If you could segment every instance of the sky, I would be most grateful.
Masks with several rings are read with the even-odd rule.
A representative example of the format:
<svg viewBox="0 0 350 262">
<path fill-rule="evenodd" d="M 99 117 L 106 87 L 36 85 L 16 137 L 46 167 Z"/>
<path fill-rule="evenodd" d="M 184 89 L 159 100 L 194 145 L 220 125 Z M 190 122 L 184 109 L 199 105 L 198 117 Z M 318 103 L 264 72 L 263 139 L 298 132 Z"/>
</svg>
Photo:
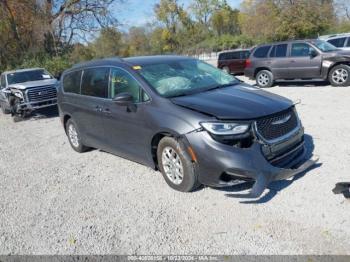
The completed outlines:
<svg viewBox="0 0 350 262">
<path fill-rule="evenodd" d="M 154 19 L 153 9 L 155 4 L 159 2 L 159 0 L 125 0 L 125 3 L 121 4 L 115 4 L 113 13 L 114 13 L 118 20 L 121 24 L 121 28 L 127 29 L 133 26 L 138 26 L 146 24 L 148 22 L 152 22 Z M 228 4 L 229 4 L 234 8 L 239 8 L 240 4 L 243 0 L 227 0 Z M 179 0 L 179 3 L 184 5 L 185 8 L 188 7 L 190 0 Z"/>
</svg>

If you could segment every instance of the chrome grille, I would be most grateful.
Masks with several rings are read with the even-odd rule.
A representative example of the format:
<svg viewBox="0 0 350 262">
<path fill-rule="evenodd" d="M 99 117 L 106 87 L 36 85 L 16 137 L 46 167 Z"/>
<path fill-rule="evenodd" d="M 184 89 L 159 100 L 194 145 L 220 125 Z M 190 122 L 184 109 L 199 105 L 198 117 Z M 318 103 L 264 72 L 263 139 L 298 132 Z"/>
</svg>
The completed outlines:
<svg viewBox="0 0 350 262">
<path fill-rule="evenodd" d="M 40 87 L 30 88 L 27 92 L 27 94 L 29 102 L 38 102 L 46 100 L 55 99 L 57 96 L 57 91 L 55 86 L 44 86 Z"/>
<path fill-rule="evenodd" d="M 298 125 L 298 118 L 293 108 L 261 119 L 256 121 L 256 125 L 258 133 L 266 140 L 272 140 L 277 139 L 289 133 L 295 129 Z"/>
</svg>

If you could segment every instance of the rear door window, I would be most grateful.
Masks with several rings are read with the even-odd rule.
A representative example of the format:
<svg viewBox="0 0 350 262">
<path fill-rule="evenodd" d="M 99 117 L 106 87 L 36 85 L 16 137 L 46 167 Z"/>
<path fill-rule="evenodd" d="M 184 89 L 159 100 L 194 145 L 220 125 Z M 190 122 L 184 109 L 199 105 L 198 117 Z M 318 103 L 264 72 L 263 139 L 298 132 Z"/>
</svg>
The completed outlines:
<svg viewBox="0 0 350 262">
<path fill-rule="evenodd" d="M 93 68 L 84 70 L 82 81 L 81 93 L 84 95 L 102 98 L 108 98 L 108 89 L 109 75 L 110 69 L 106 67 L 107 68 Z"/>
<path fill-rule="evenodd" d="M 280 44 L 275 46 L 274 46 L 272 50 L 271 49 L 270 57 L 278 57 L 283 58 L 281 57 L 286 57 L 287 53 L 287 49 L 288 45 L 286 44 Z"/>
<path fill-rule="evenodd" d="M 71 93 L 80 94 L 80 90 L 81 78 L 82 71 L 74 71 L 76 72 L 72 72 L 65 75 L 63 79 L 63 86 L 64 92 L 69 93 Z"/>
<path fill-rule="evenodd" d="M 269 51 L 271 47 L 272 46 L 261 46 L 263 47 L 258 47 L 254 53 L 254 57 L 259 58 L 263 58 L 267 57 Z"/>
<path fill-rule="evenodd" d="M 329 40 L 327 41 L 336 47 L 344 47 L 345 42 L 346 38 L 347 37 L 342 37 L 344 38 L 338 38 Z"/>
</svg>

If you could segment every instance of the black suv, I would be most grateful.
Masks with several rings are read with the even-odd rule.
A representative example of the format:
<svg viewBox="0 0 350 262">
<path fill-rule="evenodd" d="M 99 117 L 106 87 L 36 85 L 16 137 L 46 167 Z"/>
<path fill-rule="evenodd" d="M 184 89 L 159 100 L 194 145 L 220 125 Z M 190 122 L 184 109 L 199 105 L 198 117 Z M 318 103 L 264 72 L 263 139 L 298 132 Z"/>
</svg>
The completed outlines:
<svg viewBox="0 0 350 262">
<path fill-rule="evenodd" d="M 297 40 L 292 41 L 261 45 L 255 48 L 246 63 L 245 75 L 252 79 L 256 79 L 257 85 L 261 87 L 271 87 L 276 80 L 292 80 L 296 79 L 303 80 L 328 80 L 334 86 L 348 86 L 350 83 L 350 52 L 337 49 L 337 48 L 327 42 L 320 40 Z"/>
<path fill-rule="evenodd" d="M 152 57 L 137 57 L 122 59 L 105 59 L 77 65 L 63 73 L 58 99 L 60 117 L 72 148 L 78 152 L 86 151 L 89 147 L 101 149 L 160 170 L 167 183 L 173 188 L 180 191 L 192 191 L 201 184 L 213 186 L 226 186 L 242 181 L 252 180 L 256 181 L 250 196 L 259 196 L 270 181 L 291 177 L 314 164 L 314 160 L 307 160 L 304 144 L 304 131 L 293 104 L 289 100 L 242 83 L 223 71 L 196 59 L 177 56 L 156 56 Z"/>
</svg>

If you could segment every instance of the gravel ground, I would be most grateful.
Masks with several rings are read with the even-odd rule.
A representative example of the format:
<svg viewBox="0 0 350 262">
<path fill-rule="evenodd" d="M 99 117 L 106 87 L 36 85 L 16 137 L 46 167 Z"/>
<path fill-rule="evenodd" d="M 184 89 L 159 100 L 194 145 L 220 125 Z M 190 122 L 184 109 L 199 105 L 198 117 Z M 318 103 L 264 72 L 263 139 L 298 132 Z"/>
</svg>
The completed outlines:
<svg viewBox="0 0 350 262">
<path fill-rule="evenodd" d="M 15 123 L 10 116 L 0 115 L 0 254 L 224 254 L 350 254 L 350 202 L 339 195 L 334 195 L 331 190 L 336 182 L 349 181 L 350 157 L 350 98 L 350 88 L 334 88 L 322 85 L 297 85 L 292 84 L 273 87 L 269 91 L 283 95 L 294 100 L 302 99 L 298 109 L 310 141 L 314 142 L 314 153 L 320 156 L 321 165 L 296 179 L 272 183 L 262 198 L 247 203 L 243 200 L 226 197 L 230 193 L 240 188 L 234 187 L 221 190 L 206 187 L 194 193 L 180 193 L 170 189 L 159 173 L 146 167 L 97 150 L 81 154 L 74 152 L 70 147 L 57 116 L 53 113 L 47 117 L 36 116 L 28 120 Z"/>
</svg>

